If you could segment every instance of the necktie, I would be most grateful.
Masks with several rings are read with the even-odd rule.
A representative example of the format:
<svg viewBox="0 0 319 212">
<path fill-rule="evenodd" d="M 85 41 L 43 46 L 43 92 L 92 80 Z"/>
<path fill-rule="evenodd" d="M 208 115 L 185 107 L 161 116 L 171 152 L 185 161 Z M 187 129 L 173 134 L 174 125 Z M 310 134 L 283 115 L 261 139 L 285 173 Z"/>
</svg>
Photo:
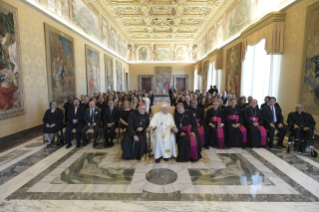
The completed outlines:
<svg viewBox="0 0 319 212">
<path fill-rule="evenodd" d="M 113 108 L 110 108 L 110 113 L 112 116 L 112 112 Z"/>
<path fill-rule="evenodd" d="M 274 110 L 274 106 L 270 107 L 272 108 L 273 119 L 273 123 L 276 123 L 276 115 Z"/>
<path fill-rule="evenodd" d="M 75 107 L 75 116 L 77 112 L 77 107 Z"/>
<path fill-rule="evenodd" d="M 94 109 L 91 109 L 91 123 L 94 123 Z"/>
</svg>

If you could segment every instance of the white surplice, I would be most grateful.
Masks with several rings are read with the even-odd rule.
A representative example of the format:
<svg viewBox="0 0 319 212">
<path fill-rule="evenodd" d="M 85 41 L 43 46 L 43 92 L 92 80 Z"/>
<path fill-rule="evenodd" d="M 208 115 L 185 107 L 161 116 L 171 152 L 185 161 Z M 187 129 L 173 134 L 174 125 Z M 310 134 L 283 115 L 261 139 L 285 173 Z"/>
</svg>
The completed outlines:
<svg viewBox="0 0 319 212">
<path fill-rule="evenodd" d="M 153 148 L 153 152 L 155 159 L 157 159 L 161 157 L 165 158 L 176 157 L 176 149 L 175 136 L 171 129 L 175 126 L 175 123 L 173 117 L 170 113 L 164 114 L 163 112 L 159 112 L 154 115 L 154 116 L 151 121 L 150 125 L 153 129 L 156 128 L 156 129 L 152 131 L 151 136 L 151 140 Z"/>
</svg>

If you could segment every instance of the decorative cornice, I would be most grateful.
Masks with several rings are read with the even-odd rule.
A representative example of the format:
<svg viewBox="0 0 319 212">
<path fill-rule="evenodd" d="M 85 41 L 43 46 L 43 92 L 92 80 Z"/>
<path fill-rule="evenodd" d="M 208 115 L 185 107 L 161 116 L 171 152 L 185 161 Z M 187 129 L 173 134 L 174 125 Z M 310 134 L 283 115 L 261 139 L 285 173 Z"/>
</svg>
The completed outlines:
<svg viewBox="0 0 319 212">
<path fill-rule="evenodd" d="M 214 56 L 219 54 L 223 54 L 223 49 L 215 49 L 215 50 L 208 54 L 206 57 L 208 59 Z"/>
<path fill-rule="evenodd" d="M 241 37 L 244 38 L 248 37 L 249 36 L 263 28 L 268 25 L 275 22 L 285 22 L 286 12 L 272 12 L 267 15 L 259 21 L 247 28 L 241 33 Z"/>
</svg>

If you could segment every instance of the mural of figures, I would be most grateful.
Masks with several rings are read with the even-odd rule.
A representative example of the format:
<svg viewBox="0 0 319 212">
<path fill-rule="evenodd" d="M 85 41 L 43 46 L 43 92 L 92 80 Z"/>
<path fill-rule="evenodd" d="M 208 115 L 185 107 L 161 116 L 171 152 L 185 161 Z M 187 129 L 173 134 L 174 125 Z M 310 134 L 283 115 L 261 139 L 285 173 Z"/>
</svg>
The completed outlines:
<svg viewBox="0 0 319 212">
<path fill-rule="evenodd" d="M 141 61 L 146 61 L 148 57 L 148 51 L 146 47 L 142 47 L 139 49 L 138 56 L 139 57 L 138 60 Z"/>
<path fill-rule="evenodd" d="M 314 114 L 319 115 L 319 109 L 318 111 L 319 103 L 319 32 L 319 24 L 318 26 L 319 18 L 319 3 L 317 3 L 308 8 L 306 22 L 304 49 L 304 57 L 303 55 L 304 60 L 302 70 L 303 75 L 302 84 L 300 95 L 301 102 L 304 106 L 307 111 Z"/>
<path fill-rule="evenodd" d="M 17 9 L 10 6 L 1 1 L 0 4 L 1 13 L 0 20 L 0 29 L 1 27 L 0 36 L 0 120 L 3 119 L 20 115 L 25 112 L 24 103 L 23 85 L 21 65 L 20 58 L 20 45 L 18 24 Z"/>
<path fill-rule="evenodd" d="M 99 14 L 97 14 L 90 8 L 91 7 L 81 0 L 72 0 L 72 22 L 75 26 L 94 38 L 98 40 L 99 38 Z"/>
<path fill-rule="evenodd" d="M 109 48 L 115 52 L 117 52 L 117 41 L 118 43 L 117 33 L 114 29 L 114 28 L 110 26 L 109 44 Z"/>
<path fill-rule="evenodd" d="M 186 58 L 186 52 L 184 47 L 179 47 L 176 49 L 175 58 L 176 56 L 176 61 L 184 61 Z"/>
<path fill-rule="evenodd" d="M 170 58 L 171 52 L 170 45 L 154 45 L 155 55 L 155 60 L 158 61 L 170 61 L 171 57 Z"/>
<path fill-rule="evenodd" d="M 106 19 L 102 17 L 101 20 L 101 42 L 104 47 L 108 47 L 108 23 Z"/>
<path fill-rule="evenodd" d="M 49 97 L 49 101 L 56 100 L 61 106 L 66 99 L 69 94 L 75 96 L 75 87 L 74 53 L 74 39 L 71 37 L 45 23 L 46 52 L 47 62 Z"/>
<path fill-rule="evenodd" d="M 114 88 L 113 79 L 114 81 L 113 76 L 113 58 L 107 55 L 104 55 L 105 63 L 105 69 L 106 83 L 105 81 L 106 87 L 106 91 L 113 91 Z"/>
<path fill-rule="evenodd" d="M 117 91 L 123 91 L 124 87 L 123 89 L 123 74 L 122 63 L 120 61 L 116 61 L 116 66 L 117 82 Z"/>
<path fill-rule="evenodd" d="M 241 43 L 240 43 L 235 46 L 227 50 L 226 61 L 226 88 L 227 92 L 232 94 L 236 94 L 236 96 L 240 96 L 240 91 L 241 71 L 241 65 L 242 67 L 241 60 Z"/>
<path fill-rule="evenodd" d="M 168 92 L 171 86 L 171 78 L 172 68 L 170 67 L 155 67 L 155 78 L 156 82 L 155 93 L 160 94 L 168 94 Z"/>
<path fill-rule="evenodd" d="M 126 53 L 127 49 L 125 42 L 119 35 L 118 37 L 118 54 L 124 58 L 126 57 Z"/>
<path fill-rule="evenodd" d="M 88 92 L 88 96 L 91 97 L 93 96 L 94 92 L 99 92 L 101 87 L 100 86 L 100 57 L 99 52 L 90 47 L 86 45 L 86 60 L 87 78 Z"/>
<path fill-rule="evenodd" d="M 205 35 L 201 40 L 199 46 L 199 53 L 200 57 L 203 57 L 207 52 L 207 36 Z"/>
<path fill-rule="evenodd" d="M 192 52 L 192 57 L 193 61 L 196 61 L 197 60 L 198 50 L 197 45 L 193 45 Z"/>
<path fill-rule="evenodd" d="M 236 4 L 235 4 L 233 8 L 228 14 L 226 18 L 226 27 L 227 31 L 226 36 L 227 39 L 231 38 L 242 31 L 244 29 L 249 25 L 252 23 L 252 18 L 253 20 L 252 14 L 253 14 L 252 10 L 253 10 L 255 4 L 255 0 L 241 0 Z"/>
</svg>

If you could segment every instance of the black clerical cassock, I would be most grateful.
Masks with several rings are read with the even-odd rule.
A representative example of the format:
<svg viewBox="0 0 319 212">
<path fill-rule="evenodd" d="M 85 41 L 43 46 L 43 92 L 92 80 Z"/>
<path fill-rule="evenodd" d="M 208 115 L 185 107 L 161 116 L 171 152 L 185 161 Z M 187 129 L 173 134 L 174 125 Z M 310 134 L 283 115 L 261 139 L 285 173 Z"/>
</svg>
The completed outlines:
<svg viewBox="0 0 319 212">
<path fill-rule="evenodd" d="M 246 146 L 247 138 L 247 133 L 245 127 L 241 124 L 243 124 L 243 120 L 242 113 L 241 109 L 237 106 L 233 107 L 229 106 L 225 108 L 224 113 L 225 123 L 227 134 L 227 142 L 225 146 L 228 147 L 244 147 Z M 231 125 L 239 123 L 239 127 L 234 127 Z"/>
<path fill-rule="evenodd" d="M 224 116 L 223 111 L 218 108 L 216 110 L 213 108 L 212 108 L 207 111 L 206 120 L 208 126 L 209 132 L 209 137 L 208 135 L 209 141 L 209 145 L 213 147 L 218 148 L 218 147 L 221 149 L 225 147 L 224 134 L 224 127 L 220 128 L 220 125 L 224 123 Z M 212 127 L 211 124 L 214 124 L 215 126 L 216 127 Z"/>
<path fill-rule="evenodd" d="M 140 160 L 145 153 L 147 153 L 147 143 L 146 130 L 149 125 L 149 116 L 146 112 L 143 116 L 138 111 L 134 111 L 130 116 L 128 122 L 128 128 L 124 139 L 123 140 L 122 146 L 123 150 L 122 159 L 130 159 L 135 158 L 139 160 Z M 139 141 L 134 141 L 134 136 L 137 135 L 139 139 Z M 140 133 L 136 130 L 140 127 L 144 128 L 143 129 Z"/>
<path fill-rule="evenodd" d="M 178 151 L 177 162 L 188 162 L 189 160 L 196 161 L 202 158 L 201 153 L 201 144 L 199 136 L 197 129 L 197 124 L 195 119 L 194 116 L 191 111 L 186 111 L 186 110 L 181 114 L 177 112 L 176 112 L 174 116 L 175 123 L 177 128 L 178 128 L 178 132 L 176 138 L 178 147 Z M 195 133 L 195 137 L 191 136 L 191 132 Z M 186 134 L 182 136 L 181 135 L 182 133 Z"/>
<path fill-rule="evenodd" d="M 305 141 L 309 141 L 313 136 L 314 132 L 314 128 L 316 124 L 316 123 L 311 114 L 303 112 L 300 113 L 296 112 L 291 112 L 293 113 L 289 113 L 287 121 L 289 127 L 292 132 L 292 135 L 296 138 L 294 139 L 299 139 L 304 138 Z M 295 150 L 298 150 L 305 151 L 306 145 L 307 147 L 307 142 L 306 142 L 302 145 L 297 144 L 297 142 L 295 142 Z M 308 130 L 304 130 L 305 126 L 306 127 L 310 128 Z M 299 127 L 294 129 L 294 125 L 296 125 Z"/>
<path fill-rule="evenodd" d="M 206 125 L 205 124 L 205 114 L 204 109 L 200 107 L 197 107 L 195 108 L 192 107 L 188 110 L 192 112 L 194 116 L 196 121 L 199 125 L 197 129 L 200 137 L 201 144 L 207 146 L 208 146 L 208 129 Z"/>
<path fill-rule="evenodd" d="M 254 147 L 258 148 L 262 146 L 266 145 L 267 139 L 267 133 L 264 127 L 263 126 L 263 119 L 261 111 L 257 107 L 257 106 L 254 108 L 250 106 L 244 109 L 244 114 L 245 126 L 247 130 L 248 139 L 247 142 L 247 146 L 250 147 Z M 252 125 L 257 122 L 260 125 L 256 126 Z"/>
</svg>

